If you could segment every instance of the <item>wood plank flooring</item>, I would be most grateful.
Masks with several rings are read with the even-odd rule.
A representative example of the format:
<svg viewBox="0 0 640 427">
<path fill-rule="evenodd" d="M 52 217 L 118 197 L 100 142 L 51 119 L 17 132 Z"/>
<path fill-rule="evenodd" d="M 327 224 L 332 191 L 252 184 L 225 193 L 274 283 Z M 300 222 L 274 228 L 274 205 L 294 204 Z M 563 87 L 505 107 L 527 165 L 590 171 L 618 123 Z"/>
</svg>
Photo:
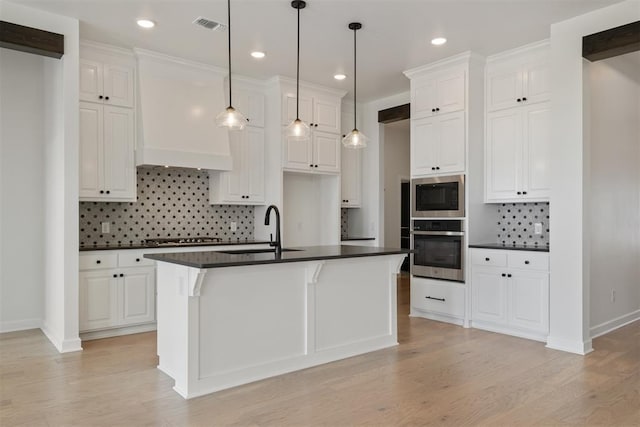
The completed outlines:
<svg viewBox="0 0 640 427">
<path fill-rule="evenodd" d="M 499 426 L 590 425 L 640 426 L 640 321 L 594 340 L 594 352 L 584 357 L 547 349 L 541 343 L 407 316 L 409 308 L 409 283 L 405 276 L 399 282 L 399 346 L 250 384 L 187 401 L 172 390 L 173 381 L 156 369 L 155 332 L 85 342 L 83 352 L 60 355 L 39 330 L 0 334 L 0 426 L 96 426 L 275 425 L 279 426 L 324 425 L 438 425 L 453 426 L 476 425 Z"/>
</svg>

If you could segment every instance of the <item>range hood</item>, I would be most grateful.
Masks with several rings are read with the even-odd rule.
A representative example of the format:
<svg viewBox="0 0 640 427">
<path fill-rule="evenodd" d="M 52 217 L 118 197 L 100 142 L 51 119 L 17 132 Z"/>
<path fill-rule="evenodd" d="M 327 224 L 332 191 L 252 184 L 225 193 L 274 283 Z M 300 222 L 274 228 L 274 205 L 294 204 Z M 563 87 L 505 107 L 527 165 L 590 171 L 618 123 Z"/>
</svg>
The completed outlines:
<svg viewBox="0 0 640 427">
<path fill-rule="evenodd" d="M 136 48 L 135 52 L 138 63 L 138 98 L 136 164 L 197 168 L 212 170 L 231 170 L 232 162 L 230 151 L 228 129 L 218 128 L 215 123 L 215 116 L 226 107 L 224 89 L 225 70 Z"/>
</svg>

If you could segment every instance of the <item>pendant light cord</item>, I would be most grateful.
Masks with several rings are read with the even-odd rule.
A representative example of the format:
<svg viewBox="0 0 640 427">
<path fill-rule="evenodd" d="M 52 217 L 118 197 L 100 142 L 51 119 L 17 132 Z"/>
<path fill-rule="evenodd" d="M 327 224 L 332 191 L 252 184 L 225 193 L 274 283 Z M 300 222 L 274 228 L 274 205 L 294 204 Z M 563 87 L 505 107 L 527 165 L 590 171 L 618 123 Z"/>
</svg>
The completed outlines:
<svg viewBox="0 0 640 427">
<path fill-rule="evenodd" d="M 232 107 L 232 93 L 231 70 L 231 21 L 230 4 L 230 0 L 227 0 L 228 6 L 228 60 L 229 82 L 229 107 Z"/>
<path fill-rule="evenodd" d="M 356 35 L 357 29 L 354 29 L 354 129 L 357 129 L 356 110 L 357 112 L 356 104 L 357 106 L 357 95 L 356 91 L 357 83 L 357 62 L 356 51 L 357 47 L 356 40 Z"/>
<path fill-rule="evenodd" d="M 296 90 L 296 120 L 299 120 L 299 81 L 300 59 L 300 6 L 297 9 L 297 67 Z"/>
</svg>

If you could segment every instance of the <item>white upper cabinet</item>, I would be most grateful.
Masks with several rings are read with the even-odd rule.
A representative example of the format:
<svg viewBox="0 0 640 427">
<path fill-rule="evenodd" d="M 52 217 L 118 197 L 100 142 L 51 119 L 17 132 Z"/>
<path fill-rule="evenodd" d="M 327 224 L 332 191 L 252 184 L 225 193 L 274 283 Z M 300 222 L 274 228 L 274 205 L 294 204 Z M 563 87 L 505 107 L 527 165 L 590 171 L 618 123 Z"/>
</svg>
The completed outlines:
<svg viewBox="0 0 640 427">
<path fill-rule="evenodd" d="M 340 173 L 340 155 L 341 139 L 340 135 L 326 132 L 313 131 L 310 140 L 300 141 L 284 137 L 283 154 L 283 166 L 285 169 L 309 172 Z"/>
<path fill-rule="evenodd" d="M 342 156 L 341 159 L 341 206 L 344 208 L 352 208 L 361 207 L 361 157 L 362 150 L 343 147 L 341 149 Z"/>
<path fill-rule="evenodd" d="M 263 204 L 265 200 L 265 151 L 264 147 L 265 143 L 264 129 L 248 125 L 243 131 L 230 132 L 230 148 L 233 161 L 232 170 L 227 172 L 210 171 L 210 204 L 235 204 L 250 205 Z"/>
<path fill-rule="evenodd" d="M 464 110 L 440 116 L 412 120 L 411 127 L 411 176 L 421 176 L 465 172 L 465 115 Z"/>
<path fill-rule="evenodd" d="M 487 111 L 493 111 L 547 101 L 550 99 L 550 75 L 548 59 L 548 44 L 544 43 L 524 48 L 522 50 L 512 51 L 507 54 L 498 55 L 493 59 L 489 60 L 486 73 L 486 99 Z"/>
<path fill-rule="evenodd" d="M 412 110 L 411 117 L 416 119 L 440 114 L 444 114 L 465 109 L 465 75 L 464 70 L 459 69 L 455 69 L 419 78 L 412 80 L 411 101 Z"/>
<path fill-rule="evenodd" d="M 108 106 L 93 103 L 81 102 L 79 119 L 80 135 L 80 187 L 79 196 L 82 201 L 136 201 L 136 174 L 134 156 L 134 114 L 132 109 Z"/>
<path fill-rule="evenodd" d="M 317 94 L 306 92 L 300 95 L 299 118 L 309 125 L 311 129 L 325 132 L 340 133 L 340 99 L 327 97 Z M 296 119 L 296 98 L 295 94 L 287 93 L 283 95 L 283 125 L 287 125 Z"/>
<path fill-rule="evenodd" d="M 132 108 L 135 104 L 134 75 L 134 67 L 130 67 L 107 62 L 85 59 L 80 59 L 80 100 L 85 101 Z"/>
<path fill-rule="evenodd" d="M 486 78 L 487 100 L 485 151 L 485 202 L 522 201 L 548 201 L 550 194 L 550 123 L 551 118 L 548 55 L 548 43 L 543 42 L 498 55 L 488 60 Z"/>
<path fill-rule="evenodd" d="M 246 88 L 237 88 L 235 84 L 233 87 L 233 106 L 246 117 L 248 125 L 256 127 L 264 127 L 264 111 L 265 99 L 264 94 L 259 91 Z"/>
</svg>

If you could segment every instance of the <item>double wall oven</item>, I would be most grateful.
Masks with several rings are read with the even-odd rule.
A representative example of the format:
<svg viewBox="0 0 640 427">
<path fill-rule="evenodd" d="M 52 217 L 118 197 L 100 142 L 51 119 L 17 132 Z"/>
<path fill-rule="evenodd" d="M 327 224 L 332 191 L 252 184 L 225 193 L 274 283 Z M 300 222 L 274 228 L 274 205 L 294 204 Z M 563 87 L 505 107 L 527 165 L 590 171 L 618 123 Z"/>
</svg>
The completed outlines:
<svg viewBox="0 0 640 427">
<path fill-rule="evenodd" d="M 465 204 L 464 175 L 413 179 L 411 187 L 412 191 L 412 215 L 413 219 L 412 240 L 414 252 L 411 258 L 411 274 L 422 277 L 464 282 L 464 256 L 465 248 L 464 211 Z"/>
</svg>

